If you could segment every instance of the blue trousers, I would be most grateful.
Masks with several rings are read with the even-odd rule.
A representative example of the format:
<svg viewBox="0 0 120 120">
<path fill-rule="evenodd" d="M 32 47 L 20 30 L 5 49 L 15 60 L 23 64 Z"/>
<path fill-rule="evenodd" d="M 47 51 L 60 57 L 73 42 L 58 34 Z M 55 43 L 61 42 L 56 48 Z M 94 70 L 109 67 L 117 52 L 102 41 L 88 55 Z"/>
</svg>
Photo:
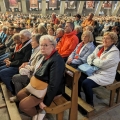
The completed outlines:
<svg viewBox="0 0 120 120">
<path fill-rule="evenodd" d="M 0 56 L 0 61 L 2 61 L 7 58 L 9 58 L 7 57 L 11 54 L 10 53 L 6 53 Z"/>
<path fill-rule="evenodd" d="M 98 87 L 99 85 L 92 80 L 90 79 L 85 79 L 82 83 L 82 87 L 85 94 L 86 100 L 87 103 L 93 106 L 94 106 L 93 101 L 93 92 L 92 88 Z"/>
<path fill-rule="evenodd" d="M 6 53 L 0 56 L 0 66 L 2 66 L 6 64 L 3 62 L 4 60 L 5 59 L 9 57 L 10 53 Z"/>
<path fill-rule="evenodd" d="M 0 69 L 0 76 L 1 82 L 2 80 L 5 85 L 6 85 L 7 89 L 9 89 L 13 94 L 14 90 L 12 84 L 12 79 L 13 75 L 17 74 L 18 72 L 18 68 L 16 67 L 7 67 L 4 65 L 5 66 L 1 66 Z"/>
</svg>

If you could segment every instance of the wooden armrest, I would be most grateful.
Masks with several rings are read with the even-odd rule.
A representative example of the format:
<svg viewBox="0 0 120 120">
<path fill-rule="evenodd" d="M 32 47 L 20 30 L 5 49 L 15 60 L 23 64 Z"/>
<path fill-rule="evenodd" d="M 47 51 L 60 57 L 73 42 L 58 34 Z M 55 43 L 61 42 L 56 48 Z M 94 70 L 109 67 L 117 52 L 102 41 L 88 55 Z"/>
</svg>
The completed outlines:
<svg viewBox="0 0 120 120">
<path fill-rule="evenodd" d="M 45 107 L 44 110 L 48 113 L 57 114 L 64 111 L 65 110 L 70 108 L 71 106 L 71 101 L 68 101 L 58 106 L 52 108 L 48 107 Z"/>
<path fill-rule="evenodd" d="M 105 87 L 109 90 L 113 90 L 116 89 L 120 87 L 120 82 L 116 82 L 112 84 Z"/>
<path fill-rule="evenodd" d="M 72 67 L 67 64 L 66 65 L 66 69 L 72 72 L 72 73 L 81 72 L 76 69 Z"/>
</svg>

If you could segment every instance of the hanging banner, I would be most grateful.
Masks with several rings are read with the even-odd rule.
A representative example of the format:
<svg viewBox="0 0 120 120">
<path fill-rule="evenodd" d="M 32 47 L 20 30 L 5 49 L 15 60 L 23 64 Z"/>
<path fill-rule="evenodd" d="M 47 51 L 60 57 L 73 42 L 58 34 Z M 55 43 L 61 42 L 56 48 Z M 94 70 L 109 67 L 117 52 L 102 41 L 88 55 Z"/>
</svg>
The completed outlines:
<svg viewBox="0 0 120 120">
<path fill-rule="evenodd" d="M 37 8 L 38 10 L 38 0 L 30 0 L 30 9 L 34 9 Z"/>
<path fill-rule="evenodd" d="M 18 4 L 17 0 L 9 0 L 10 9 L 11 8 L 18 8 Z"/>
<path fill-rule="evenodd" d="M 94 1 L 86 1 L 86 9 L 93 9 L 94 7 Z"/>
<path fill-rule="evenodd" d="M 49 8 L 57 8 L 57 0 L 49 0 Z"/>
<path fill-rule="evenodd" d="M 111 9 L 112 7 L 112 1 L 106 1 L 104 2 L 102 7 L 105 9 Z"/>
</svg>

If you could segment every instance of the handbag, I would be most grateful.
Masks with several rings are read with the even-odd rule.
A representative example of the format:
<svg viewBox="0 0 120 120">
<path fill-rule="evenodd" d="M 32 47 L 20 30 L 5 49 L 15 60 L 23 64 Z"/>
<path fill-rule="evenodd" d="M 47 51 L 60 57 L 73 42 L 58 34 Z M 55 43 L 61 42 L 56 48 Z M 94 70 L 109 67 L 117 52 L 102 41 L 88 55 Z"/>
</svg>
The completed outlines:
<svg viewBox="0 0 120 120">
<path fill-rule="evenodd" d="M 88 76 L 94 75 L 92 74 L 99 69 L 98 67 L 89 65 L 88 63 L 84 63 L 86 64 L 79 65 L 78 68 L 79 70 Z"/>
<path fill-rule="evenodd" d="M 30 79 L 31 77 L 33 72 L 31 70 L 31 66 L 30 65 L 26 65 L 24 68 L 20 68 L 19 73 L 21 75 L 27 75 Z"/>
<path fill-rule="evenodd" d="M 31 94 L 37 97 L 38 98 L 42 99 L 42 97 L 43 99 L 46 94 L 47 90 L 47 88 L 46 88 L 42 90 L 38 90 L 32 87 L 33 86 L 29 83 L 26 87 L 27 91 Z"/>
<path fill-rule="evenodd" d="M 27 91 L 33 95 L 41 99 L 42 97 L 43 99 L 46 94 L 48 85 L 48 84 L 36 78 L 37 77 L 32 76 L 30 80 L 30 82 L 26 87 Z"/>
</svg>

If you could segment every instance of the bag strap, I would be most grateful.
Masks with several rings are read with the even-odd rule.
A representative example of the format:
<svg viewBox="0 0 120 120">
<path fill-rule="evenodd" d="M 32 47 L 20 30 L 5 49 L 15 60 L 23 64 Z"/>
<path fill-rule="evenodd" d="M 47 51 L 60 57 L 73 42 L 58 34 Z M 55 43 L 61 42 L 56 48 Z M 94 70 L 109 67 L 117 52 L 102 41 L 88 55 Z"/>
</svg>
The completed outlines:
<svg viewBox="0 0 120 120">
<path fill-rule="evenodd" d="M 20 51 L 30 43 L 31 43 L 32 39 L 31 38 L 28 42 L 23 45 L 21 49 L 18 50 L 18 53 Z"/>
</svg>

